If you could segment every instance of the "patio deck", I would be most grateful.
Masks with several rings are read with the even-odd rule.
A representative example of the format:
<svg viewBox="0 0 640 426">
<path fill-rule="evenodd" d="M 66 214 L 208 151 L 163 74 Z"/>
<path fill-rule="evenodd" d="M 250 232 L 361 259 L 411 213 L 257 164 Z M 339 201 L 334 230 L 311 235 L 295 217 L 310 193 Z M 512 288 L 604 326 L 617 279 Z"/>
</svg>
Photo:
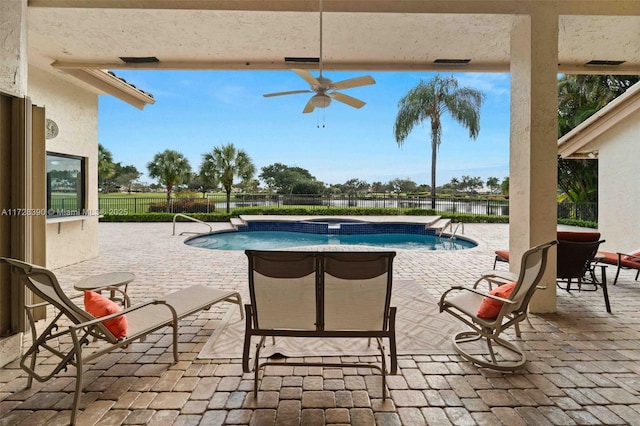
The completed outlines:
<svg viewBox="0 0 640 426">
<path fill-rule="evenodd" d="M 559 292 L 557 314 L 530 315 L 531 323 L 521 327 L 529 361 L 522 373 L 501 373 L 478 368 L 454 355 L 416 355 L 399 357 L 399 375 L 389 377 L 391 399 L 383 403 L 371 372 L 353 369 L 279 368 L 265 378 L 259 398 L 253 400 L 251 375 L 242 373 L 240 360 L 204 360 L 195 358 L 229 305 L 220 305 L 181 322 L 180 361 L 172 365 L 169 334 L 162 332 L 151 335 L 147 341 L 99 358 L 85 374 L 85 387 L 78 424 L 163 424 L 196 425 L 243 424 L 262 425 L 319 424 L 388 425 L 507 424 L 511 425 L 640 424 L 640 284 L 634 281 L 634 272 L 623 271 L 617 285 L 609 288 L 613 314 L 606 313 L 601 292 Z M 145 300 L 188 285 L 201 284 L 234 291 L 246 286 L 247 267 L 245 253 L 199 249 L 182 244 L 185 237 L 171 236 L 171 223 L 100 223 L 100 258 L 56 270 L 61 283 L 71 289 L 73 282 L 86 275 L 117 270 L 133 271 L 137 278 L 128 288 L 133 301 Z M 398 251 L 394 264 L 394 279 L 416 281 L 435 298 L 451 285 L 472 283 L 481 272 L 492 269 L 494 250 L 508 246 L 507 224 L 465 224 L 465 235 L 481 243 L 474 249 L 452 252 Z M 23 390 L 27 379 L 16 360 L 0 370 L 0 425 L 68 424 L 74 378 L 66 372 L 44 384 L 35 382 L 31 390 Z M 179 223 L 177 231 L 203 231 L 202 224 Z M 214 224 L 215 229 L 230 229 L 230 224 Z"/>
</svg>

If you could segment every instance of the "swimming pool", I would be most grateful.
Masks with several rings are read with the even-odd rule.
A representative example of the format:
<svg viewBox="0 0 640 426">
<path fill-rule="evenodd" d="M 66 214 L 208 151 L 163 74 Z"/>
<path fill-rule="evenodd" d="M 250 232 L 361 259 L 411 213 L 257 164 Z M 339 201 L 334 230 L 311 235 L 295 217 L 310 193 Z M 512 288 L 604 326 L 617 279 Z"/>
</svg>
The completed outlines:
<svg viewBox="0 0 640 426">
<path fill-rule="evenodd" d="M 451 239 L 447 236 L 439 237 L 431 230 L 425 229 L 425 225 L 413 224 L 374 224 L 365 222 L 307 221 L 299 222 L 264 222 L 250 223 L 241 230 L 217 232 L 189 238 L 184 243 L 194 247 L 219 250 L 274 250 L 306 246 L 329 245 L 342 245 L 371 246 L 400 249 L 418 250 L 462 250 L 476 247 L 477 243 L 461 236 Z"/>
</svg>

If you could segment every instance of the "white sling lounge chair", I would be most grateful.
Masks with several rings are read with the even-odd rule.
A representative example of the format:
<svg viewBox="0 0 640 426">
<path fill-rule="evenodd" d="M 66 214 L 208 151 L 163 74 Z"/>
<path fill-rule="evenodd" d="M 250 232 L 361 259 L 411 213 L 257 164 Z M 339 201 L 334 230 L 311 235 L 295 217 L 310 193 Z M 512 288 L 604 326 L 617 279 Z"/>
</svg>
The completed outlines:
<svg viewBox="0 0 640 426">
<path fill-rule="evenodd" d="M 502 371 L 514 371 L 523 367 L 526 361 L 524 351 L 514 344 L 500 337 L 503 332 L 513 326 L 518 337 L 520 336 L 519 323 L 527 318 L 528 305 L 546 269 L 548 250 L 558 242 L 552 241 L 527 250 L 522 257 L 519 275 L 497 271 L 483 276 L 471 287 L 456 286 L 444 292 L 439 302 L 440 312 L 448 312 L 472 329 L 460 332 L 453 336 L 453 344 L 456 351 L 464 358 L 480 366 Z M 503 284 L 489 293 L 494 284 Z M 485 350 L 479 345 L 475 342 L 485 342 Z M 488 289 L 482 288 L 481 284 L 486 284 Z M 510 292 L 504 291 L 508 287 Z M 489 305 L 494 305 L 489 310 Z"/>
<path fill-rule="evenodd" d="M 172 327 L 174 360 L 178 362 L 178 320 L 210 307 L 219 302 L 226 301 L 242 306 L 242 300 L 238 292 L 218 290 L 199 285 L 192 286 L 167 295 L 159 299 L 132 306 L 107 316 L 96 318 L 72 301 L 78 297 L 69 297 L 63 292 L 55 275 L 50 270 L 18 260 L 7 258 L 0 258 L 0 264 L 4 263 L 10 265 L 11 272 L 19 277 L 22 283 L 45 302 L 25 306 L 32 334 L 32 344 L 21 358 L 20 365 L 28 374 L 27 388 L 31 387 L 34 378 L 41 382 L 45 382 L 70 365 L 76 368 L 75 392 L 70 423 L 75 424 L 82 388 L 84 363 L 91 361 L 102 355 L 129 344 L 136 340 L 141 340 L 150 333 L 165 327 Z M 33 309 L 50 304 L 59 311 L 38 335 L 33 315 Z M 105 321 L 126 316 L 127 330 L 125 337 L 118 338 L 104 325 Z M 37 372 L 38 357 L 44 359 L 52 355 L 58 356 L 59 360 L 57 364 L 47 365 L 49 371 L 43 374 L 39 367 Z M 98 341 L 97 348 L 92 344 L 90 349 L 85 346 L 92 341 Z M 104 290 L 121 291 L 117 288 L 109 287 Z M 241 308 L 239 313 L 244 316 Z"/>
</svg>

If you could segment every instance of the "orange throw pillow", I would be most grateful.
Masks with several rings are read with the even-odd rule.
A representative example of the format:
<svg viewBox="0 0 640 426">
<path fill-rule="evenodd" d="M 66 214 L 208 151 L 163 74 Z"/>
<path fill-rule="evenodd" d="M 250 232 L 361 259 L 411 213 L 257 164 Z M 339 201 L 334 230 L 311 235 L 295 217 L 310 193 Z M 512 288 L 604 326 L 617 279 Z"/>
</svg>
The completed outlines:
<svg viewBox="0 0 640 426">
<path fill-rule="evenodd" d="M 85 310 L 96 318 L 98 318 L 122 311 L 121 310 L 120 306 L 111 300 L 93 291 L 84 291 L 84 300 Z M 125 315 L 108 320 L 103 323 L 110 332 L 117 338 L 121 338 L 126 337 L 128 324 Z"/>
<path fill-rule="evenodd" d="M 498 301 L 487 297 L 484 297 L 476 315 L 480 318 L 489 319 L 496 318 L 503 306 L 503 302 Z M 515 281 L 500 286 L 490 291 L 489 294 L 503 298 L 508 298 L 514 289 L 517 283 Z"/>
</svg>

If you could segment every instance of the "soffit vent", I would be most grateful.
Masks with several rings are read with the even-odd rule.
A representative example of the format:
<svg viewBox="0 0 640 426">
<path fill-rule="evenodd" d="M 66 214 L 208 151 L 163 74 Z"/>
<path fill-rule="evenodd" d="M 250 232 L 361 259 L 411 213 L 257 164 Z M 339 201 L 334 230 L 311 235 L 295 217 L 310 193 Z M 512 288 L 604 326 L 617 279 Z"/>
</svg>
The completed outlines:
<svg viewBox="0 0 640 426">
<path fill-rule="evenodd" d="M 319 63 L 319 57 L 285 57 L 284 59 L 285 63 Z"/>
<path fill-rule="evenodd" d="M 159 59 L 156 57 L 119 57 L 122 61 L 128 64 L 134 64 L 153 63 L 158 63 Z"/>
<path fill-rule="evenodd" d="M 608 66 L 617 66 L 622 64 L 626 62 L 627 61 L 619 60 L 592 60 L 588 62 L 587 61 L 586 65 Z"/>
<path fill-rule="evenodd" d="M 434 64 L 453 64 L 462 65 L 467 64 L 472 60 L 470 59 L 436 59 L 435 61 L 434 59 Z"/>
</svg>

